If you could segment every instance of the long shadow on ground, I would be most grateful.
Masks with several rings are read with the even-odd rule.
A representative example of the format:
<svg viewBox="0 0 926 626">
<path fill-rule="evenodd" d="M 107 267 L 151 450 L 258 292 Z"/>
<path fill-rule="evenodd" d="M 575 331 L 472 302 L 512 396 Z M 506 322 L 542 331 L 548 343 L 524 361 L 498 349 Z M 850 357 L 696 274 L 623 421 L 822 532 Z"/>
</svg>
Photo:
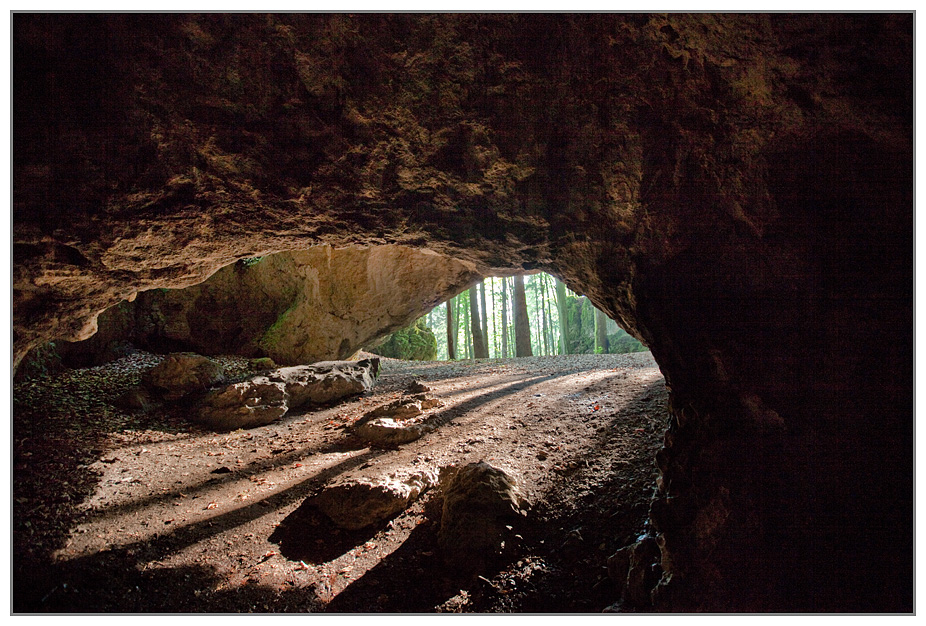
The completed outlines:
<svg viewBox="0 0 926 626">
<path fill-rule="evenodd" d="M 427 519 L 414 530 L 403 545 L 350 585 L 327 605 L 326 612 L 372 612 L 423 613 L 441 609 L 467 612 L 598 613 L 619 599 L 620 589 L 607 575 L 606 558 L 622 547 L 631 543 L 645 528 L 656 473 L 653 460 L 664 427 L 666 394 L 662 379 L 647 386 L 613 416 L 593 447 L 585 450 L 567 463 L 561 476 L 519 529 L 524 539 L 513 555 L 476 577 L 463 577 L 445 567 L 437 542 L 442 499 L 429 493 L 425 508 Z M 629 439 L 638 447 L 630 459 L 617 452 L 618 446 L 626 446 Z M 465 596 L 463 603 L 452 608 L 447 601 Z"/>
</svg>

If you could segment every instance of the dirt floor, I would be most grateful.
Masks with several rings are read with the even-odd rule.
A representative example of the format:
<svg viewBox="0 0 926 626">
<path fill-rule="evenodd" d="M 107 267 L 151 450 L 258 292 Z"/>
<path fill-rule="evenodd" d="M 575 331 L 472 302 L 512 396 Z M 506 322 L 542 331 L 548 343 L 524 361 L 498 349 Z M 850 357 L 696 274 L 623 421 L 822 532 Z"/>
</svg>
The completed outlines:
<svg viewBox="0 0 926 626">
<path fill-rule="evenodd" d="M 667 422 L 665 382 L 650 354 L 586 355 L 430 363 L 383 360 L 375 390 L 337 406 L 289 414 L 272 425 L 226 433 L 209 432 L 191 424 L 184 404 L 143 414 L 117 409 L 111 402 L 163 357 L 140 352 L 106 365 L 23 381 L 14 385 L 13 612 L 391 612 L 599 612 L 619 600 L 619 589 L 607 576 L 606 557 L 643 534 L 656 475 L 653 459 Z M 435 488 L 387 524 L 358 531 L 339 530 L 312 505 L 312 496 L 340 473 L 355 468 L 376 474 L 397 467 L 439 467 L 484 460 L 517 476 L 533 507 L 517 531 L 511 559 L 475 578 L 461 577 L 444 567 L 437 541 L 442 499 Z M 347 428 L 365 412 L 392 399 L 415 380 L 424 382 L 445 405 L 434 410 L 440 428 L 396 450 L 370 449 Z M 231 373 L 243 374 L 247 361 L 223 356 L 221 360 Z"/>
</svg>

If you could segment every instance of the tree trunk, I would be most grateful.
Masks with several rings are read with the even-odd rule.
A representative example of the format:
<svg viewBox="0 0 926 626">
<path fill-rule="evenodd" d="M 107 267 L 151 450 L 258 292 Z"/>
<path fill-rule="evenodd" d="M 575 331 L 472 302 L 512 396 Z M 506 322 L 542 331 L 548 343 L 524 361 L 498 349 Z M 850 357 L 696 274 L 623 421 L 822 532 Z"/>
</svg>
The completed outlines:
<svg viewBox="0 0 926 626">
<path fill-rule="evenodd" d="M 486 305 L 485 286 L 484 278 L 483 280 L 479 285 L 479 301 L 481 309 L 482 335 L 483 339 L 482 343 L 485 356 L 483 358 L 489 358 L 489 333 L 487 309 Z"/>
<path fill-rule="evenodd" d="M 471 315 L 467 314 L 467 310 L 470 300 L 468 291 L 461 294 L 461 304 L 459 308 L 462 316 L 462 327 L 465 344 L 465 358 L 470 360 L 473 356 L 473 346 L 471 330 Z M 464 304 L 463 300 L 467 301 Z"/>
<path fill-rule="evenodd" d="M 489 281 L 490 299 L 492 306 L 492 316 L 491 316 L 493 331 L 491 334 L 493 351 L 495 355 L 495 359 L 499 357 L 498 335 L 498 327 L 496 315 L 496 308 L 495 293 L 494 278 L 490 278 Z"/>
<path fill-rule="evenodd" d="M 530 329 L 523 275 L 514 277 L 514 313 L 516 357 L 527 357 L 532 356 Z"/>
<path fill-rule="evenodd" d="M 473 354 L 475 358 L 488 358 L 484 337 L 481 326 L 479 307 L 479 302 L 478 285 L 473 285 L 469 290 L 469 297 L 470 319 L 473 350 Z"/>
<path fill-rule="evenodd" d="M 555 283 L 555 292 L 556 302 L 559 318 L 559 322 L 561 349 L 561 354 L 569 354 L 570 352 L 568 341 L 568 320 L 566 306 L 566 288 L 564 283 L 554 277 Z"/>
<path fill-rule="evenodd" d="M 454 297 L 446 301 L 447 309 L 446 314 L 447 338 L 448 360 L 454 360 L 457 358 L 455 349 L 457 332 L 456 325 L 456 317 L 454 303 Z"/>
<path fill-rule="evenodd" d="M 543 274 L 538 275 L 539 281 L 539 285 L 537 285 L 537 294 L 539 294 L 540 306 L 538 306 L 540 319 L 539 329 L 542 337 L 542 348 L 544 356 L 550 354 L 549 346 L 545 296 L 543 288 L 544 283 Z M 538 343 L 538 350 L 542 349 L 539 341 Z"/>
<path fill-rule="evenodd" d="M 604 312 L 596 308 L 595 309 L 595 352 L 598 353 L 604 354 L 608 353 L 609 349 L 607 334 L 607 317 Z"/>
<path fill-rule="evenodd" d="M 550 294 L 551 290 L 549 286 L 549 276 L 546 274 L 542 274 L 541 277 L 542 292 L 544 304 L 544 313 L 546 321 L 546 334 L 549 347 L 548 354 L 557 354 L 556 340 L 554 336 L 554 326 L 552 316 L 553 300 Z"/>
<path fill-rule="evenodd" d="M 502 358 L 509 358 L 508 341 L 508 331 L 509 327 L 508 320 L 508 277 L 502 277 L 502 311 L 501 334 L 501 346 Z"/>
</svg>

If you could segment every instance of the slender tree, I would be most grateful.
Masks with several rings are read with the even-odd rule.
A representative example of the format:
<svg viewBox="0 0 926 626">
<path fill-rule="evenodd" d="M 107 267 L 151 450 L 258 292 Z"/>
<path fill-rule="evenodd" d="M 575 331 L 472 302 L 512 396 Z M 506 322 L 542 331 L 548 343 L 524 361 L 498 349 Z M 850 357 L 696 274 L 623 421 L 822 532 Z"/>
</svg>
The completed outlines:
<svg viewBox="0 0 926 626">
<path fill-rule="evenodd" d="M 454 298 L 449 298 L 446 303 L 447 307 L 446 314 L 446 323 L 448 359 L 453 360 L 457 359 L 456 352 L 456 337 L 457 333 L 455 308 L 454 305 Z"/>
<path fill-rule="evenodd" d="M 609 349 L 606 324 L 607 320 L 605 313 L 596 307 L 595 309 L 595 352 L 604 354 L 608 353 Z"/>
<path fill-rule="evenodd" d="M 554 281 L 556 302 L 559 318 L 559 324 L 561 348 L 561 354 L 570 354 L 568 340 L 568 321 L 566 299 L 566 289 L 565 284 L 558 279 L 554 277 Z"/>
<path fill-rule="evenodd" d="M 483 279 L 479 284 L 479 301 L 481 312 L 482 348 L 483 347 L 484 358 L 489 358 L 489 344 L 488 335 L 489 333 L 485 291 L 485 280 Z"/>
<path fill-rule="evenodd" d="M 537 309 L 536 314 L 540 319 L 537 324 L 537 330 L 540 334 L 540 338 L 537 342 L 537 352 L 544 354 L 550 354 L 550 347 L 547 341 L 547 322 L 546 309 L 543 297 L 543 274 L 537 274 L 534 278 L 534 301 Z"/>
<path fill-rule="evenodd" d="M 492 331 L 491 335 L 492 339 L 492 345 L 495 356 L 495 358 L 499 358 L 498 334 L 497 311 L 495 297 L 495 279 L 490 277 L 489 281 L 490 297 L 492 314 L 490 318 L 492 322 Z"/>
<path fill-rule="evenodd" d="M 558 352 L 555 337 L 553 315 L 553 299 L 550 294 L 551 290 L 549 283 L 550 279 L 549 275 L 545 274 L 541 274 L 543 293 L 544 311 L 546 322 L 549 350 L 549 354 L 555 354 Z"/>
<path fill-rule="evenodd" d="M 514 278 L 513 292 L 514 290 L 514 317 L 515 333 L 516 357 L 525 357 L 532 356 L 531 343 L 531 338 L 526 296 L 523 276 L 519 275 Z"/>
<path fill-rule="evenodd" d="M 473 285 L 469 290 L 470 325 L 472 336 L 473 354 L 475 358 L 488 358 L 484 336 L 482 331 L 479 307 L 479 300 L 478 285 Z"/>
<path fill-rule="evenodd" d="M 461 329 L 463 333 L 463 338 L 462 340 L 465 345 L 465 359 L 472 359 L 473 351 L 471 329 L 471 316 L 467 312 L 469 308 L 469 302 L 470 300 L 468 290 L 460 294 L 460 303 L 459 310 L 462 317 L 462 322 Z"/>
<path fill-rule="evenodd" d="M 508 341 L 508 330 L 509 326 L 508 321 L 508 277 L 502 277 L 502 288 L 501 292 L 502 306 L 501 339 L 501 344 L 502 358 L 509 358 Z"/>
</svg>

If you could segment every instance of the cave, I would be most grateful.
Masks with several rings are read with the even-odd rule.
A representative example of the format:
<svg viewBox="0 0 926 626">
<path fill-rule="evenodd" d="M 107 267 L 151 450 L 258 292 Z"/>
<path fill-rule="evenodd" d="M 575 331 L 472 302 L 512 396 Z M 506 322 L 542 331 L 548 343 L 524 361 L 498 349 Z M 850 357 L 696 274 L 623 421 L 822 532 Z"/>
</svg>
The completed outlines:
<svg viewBox="0 0 926 626">
<path fill-rule="evenodd" d="M 45 342 L 89 339 L 102 311 L 153 290 L 192 287 L 239 260 L 316 248 L 403 246 L 453 260 L 477 277 L 547 271 L 587 297 L 650 349 L 666 381 L 669 416 L 655 460 L 658 474 L 648 513 L 660 577 L 647 592 L 652 610 L 663 612 L 913 612 L 913 13 L 845 14 L 15 14 L 13 20 L 13 369 Z"/>
</svg>

